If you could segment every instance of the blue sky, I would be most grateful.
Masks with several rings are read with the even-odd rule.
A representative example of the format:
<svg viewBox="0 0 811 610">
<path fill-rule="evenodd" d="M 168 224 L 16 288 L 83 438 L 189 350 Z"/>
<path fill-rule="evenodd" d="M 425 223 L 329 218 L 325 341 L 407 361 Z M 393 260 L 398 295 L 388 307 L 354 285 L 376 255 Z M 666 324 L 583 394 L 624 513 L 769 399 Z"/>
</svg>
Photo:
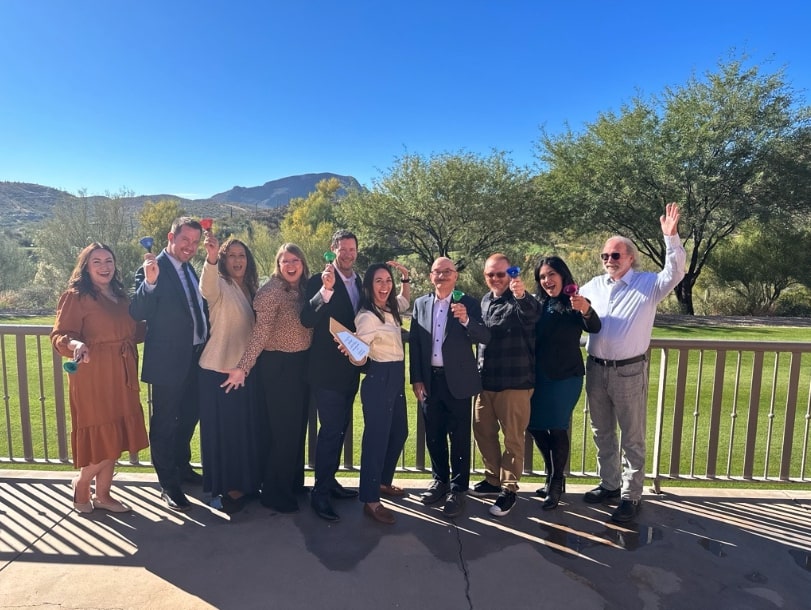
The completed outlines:
<svg viewBox="0 0 811 610">
<path fill-rule="evenodd" d="M 387 172 L 402 153 L 427 154 L 464 151 L 487 155 L 494 149 L 504 151 L 519 165 L 533 165 L 540 126 L 555 134 L 567 123 L 576 131 L 603 111 L 616 110 L 638 92 L 649 96 L 714 68 L 733 53 L 744 53 L 770 73 L 785 66 L 788 81 L 807 103 L 811 80 L 810 10 L 808 2 L 692 0 L 676 2 L 410 0 L 406 1 L 301 0 L 297 1 L 115 0 L 0 0 L 0 180 L 38 183 L 72 192 L 156 194 L 208 197 L 236 186 L 254 186 L 289 175 L 326 171 L 353 176 L 367 186 Z"/>
</svg>

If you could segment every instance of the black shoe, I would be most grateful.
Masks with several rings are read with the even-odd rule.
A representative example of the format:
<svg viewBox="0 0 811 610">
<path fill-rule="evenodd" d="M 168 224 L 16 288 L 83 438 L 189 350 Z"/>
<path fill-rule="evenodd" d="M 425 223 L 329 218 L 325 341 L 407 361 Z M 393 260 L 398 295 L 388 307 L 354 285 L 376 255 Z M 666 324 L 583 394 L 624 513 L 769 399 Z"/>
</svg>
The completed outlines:
<svg viewBox="0 0 811 610">
<path fill-rule="evenodd" d="M 433 480 L 428 489 L 420 494 L 420 501 L 425 505 L 430 505 L 435 503 L 444 498 L 448 493 L 448 484 L 437 480 Z"/>
<path fill-rule="evenodd" d="M 626 523 L 634 520 L 638 514 L 641 508 L 641 500 L 634 501 L 629 499 L 623 499 L 617 508 L 613 513 L 610 520 L 616 523 Z"/>
<path fill-rule="evenodd" d="M 340 520 L 339 516 L 333 509 L 328 498 L 319 496 L 311 497 L 311 506 L 315 513 L 321 518 L 327 521 L 336 522 Z"/>
<path fill-rule="evenodd" d="M 601 486 L 599 486 L 585 493 L 583 498 L 584 502 L 592 504 L 598 504 L 611 499 L 616 499 L 620 497 L 621 493 L 621 489 L 609 490 Z"/>
<path fill-rule="evenodd" d="M 476 497 L 494 497 L 499 495 L 502 490 L 499 486 L 493 485 L 484 480 L 476 484 L 473 488 L 468 491 L 469 495 Z"/>
<path fill-rule="evenodd" d="M 443 509 L 444 516 L 451 518 L 459 516 L 462 512 L 465 501 L 465 492 L 453 492 L 448 493 Z"/>
<path fill-rule="evenodd" d="M 227 494 L 220 495 L 220 507 L 219 509 L 227 515 L 232 515 L 242 510 L 248 502 L 248 496 L 242 495 L 236 499 Z"/>
<path fill-rule="evenodd" d="M 490 514 L 499 517 L 506 516 L 512 509 L 515 505 L 517 497 L 516 493 L 505 489 L 500 491 L 500 493 L 494 504 L 489 509 Z"/>
<path fill-rule="evenodd" d="M 562 480 L 553 480 L 550 481 L 548 493 L 542 505 L 542 510 L 550 510 L 554 509 L 558 506 L 562 493 L 565 488 L 565 482 Z"/>
<path fill-rule="evenodd" d="M 192 469 L 190 467 L 187 471 L 186 469 L 181 476 L 182 483 L 187 483 L 195 485 L 203 485 L 203 476 Z"/>
<path fill-rule="evenodd" d="M 161 500 L 165 502 L 168 508 L 175 511 L 185 512 L 191 509 L 191 504 L 183 492 L 179 489 L 163 489 L 161 493 Z"/>
<path fill-rule="evenodd" d="M 330 490 L 330 494 L 333 498 L 338 499 L 350 499 L 358 497 L 358 491 L 345 488 L 338 482 L 335 487 Z"/>
<path fill-rule="evenodd" d="M 542 498 L 546 498 L 548 494 L 551 481 L 551 477 L 547 476 L 545 483 L 543 487 L 536 490 L 536 495 Z"/>
</svg>

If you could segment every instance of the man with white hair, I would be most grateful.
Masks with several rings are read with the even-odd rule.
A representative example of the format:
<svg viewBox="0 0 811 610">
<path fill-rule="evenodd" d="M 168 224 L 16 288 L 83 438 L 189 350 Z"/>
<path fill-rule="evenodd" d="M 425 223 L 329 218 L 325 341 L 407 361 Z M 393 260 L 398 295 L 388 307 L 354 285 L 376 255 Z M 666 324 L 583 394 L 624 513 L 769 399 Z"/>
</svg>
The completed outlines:
<svg viewBox="0 0 811 610">
<path fill-rule="evenodd" d="M 593 435 L 597 450 L 599 486 L 585 494 L 584 502 L 597 504 L 612 499 L 621 499 L 611 518 L 613 522 L 624 523 L 633 520 L 639 512 L 645 472 L 646 445 L 647 373 L 646 358 L 657 306 L 684 277 L 686 254 L 678 234 L 679 208 L 675 203 L 670 203 L 660 221 L 666 245 L 666 257 L 663 269 L 657 273 L 636 271 L 638 253 L 632 241 L 618 235 L 605 241 L 601 256 L 606 273 L 591 280 L 579 290 L 589 301 L 603 323 L 600 333 L 590 334 L 587 341 L 586 385 Z M 616 436 L 619 425 L 621 440 Z"/>
</svg>

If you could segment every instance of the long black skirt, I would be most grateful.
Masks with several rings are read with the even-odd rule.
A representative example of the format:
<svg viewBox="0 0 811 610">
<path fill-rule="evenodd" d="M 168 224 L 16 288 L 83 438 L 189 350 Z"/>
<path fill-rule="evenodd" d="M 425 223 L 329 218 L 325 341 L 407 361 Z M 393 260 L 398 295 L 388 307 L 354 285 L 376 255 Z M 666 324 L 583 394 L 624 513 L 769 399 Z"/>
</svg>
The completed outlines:
<svg viewBox="0 0 811 610">
<path fill-rule="evenodd" d="M 226 393 L 220 386 L 227 378 L 227 374 L 201 369 L 199 379 L 200 430 L 203 468 L 203 490 L 214 496 L 224 494 L 230 491 L 240 491 L 246 494 L 256 493 L 260 488 L 263 456 L 260 449 L 261 419 L 257 397 L 255 376 L 248 376 L 245 387 Z"/>
</svg>

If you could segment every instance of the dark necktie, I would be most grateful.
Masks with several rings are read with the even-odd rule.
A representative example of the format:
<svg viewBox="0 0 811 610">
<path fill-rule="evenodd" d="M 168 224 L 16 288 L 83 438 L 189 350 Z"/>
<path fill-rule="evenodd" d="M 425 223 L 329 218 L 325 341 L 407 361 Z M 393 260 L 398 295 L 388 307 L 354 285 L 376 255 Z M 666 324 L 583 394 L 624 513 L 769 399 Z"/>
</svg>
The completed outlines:
<svg viewBox="0 0 811 610">
<path fill-rule="evenodd" d="M 199 342 L 205 342 L 205 324 L 202 311 L 197 296 L 197 292 L 195 288 L 196 282 L 192 273 L 189 263 L 183 263 L 183 267 L 189 292 L 189 299 L 192 312 L 195 320 L 196 340 L 202 340 Z"/>
</svg>

